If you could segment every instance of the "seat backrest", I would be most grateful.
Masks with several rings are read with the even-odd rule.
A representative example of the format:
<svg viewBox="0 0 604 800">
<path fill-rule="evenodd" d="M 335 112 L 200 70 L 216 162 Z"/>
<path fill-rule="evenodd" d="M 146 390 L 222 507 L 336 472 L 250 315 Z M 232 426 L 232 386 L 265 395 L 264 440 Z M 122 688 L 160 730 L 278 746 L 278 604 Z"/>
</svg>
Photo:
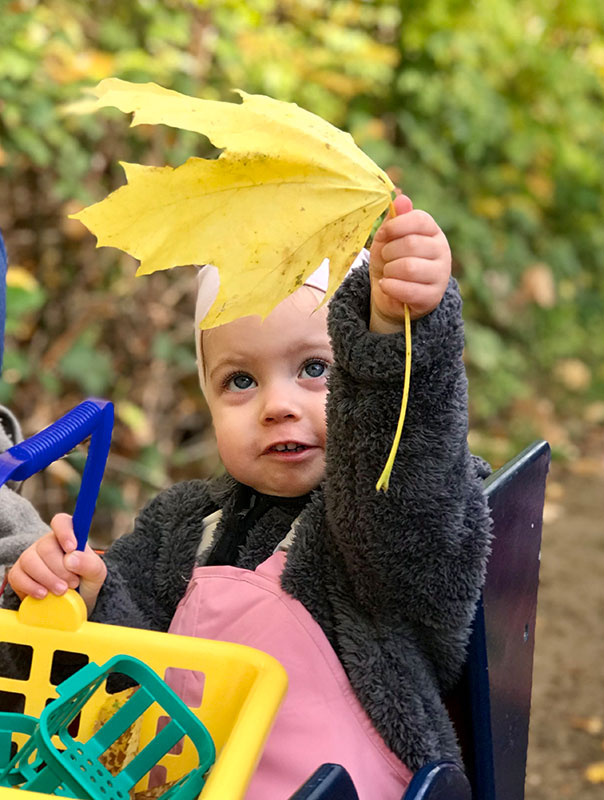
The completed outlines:
<svg viewBox="0 0 604 800">
<path fill-rule="evenodd" d="M 536 610 L 545 484 L 550 461 L 550 448 L 546 441 L 536 441 L 486 480 L 485 489 L 492 513 L 494 541 L 488 564 L 486 581 L 474 624 L 464 676 L 451 699 L 450 708 L 460 739 L 475 800 L 523 800 L 529 723 Z"/>
</svg>

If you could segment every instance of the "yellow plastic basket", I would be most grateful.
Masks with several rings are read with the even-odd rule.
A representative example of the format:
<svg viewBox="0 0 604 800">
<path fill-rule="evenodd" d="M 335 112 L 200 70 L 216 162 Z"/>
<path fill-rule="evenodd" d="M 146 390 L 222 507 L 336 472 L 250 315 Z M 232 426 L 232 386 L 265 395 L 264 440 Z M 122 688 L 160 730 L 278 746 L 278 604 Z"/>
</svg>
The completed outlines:
<svg viewBox="0 0 604 800">
<path fill-rule="evenodd" d="M 22 680 L 0 676 L 0 691 L 24 698 L 23 713 L 38 717 L 50 698 L 57 697 L 51 674 L 56 652 L 80 655 L 100 665 L 117 653 L 139 658 L 164 679 L 167 668 L 186 669 L 204 673 L 202 704 L 193 710 L 209 730 L 216 746 L 217 758 L 200 796 L 201 800 L 236 800 L 243 798 L 287 686 L 287 677 L 284 669 L 275 659 L 255 649 L 235 644 L 88 622 L 84 602 L 75 591 L 70 590 L 62 597 L 48 596 L 41 601 L 27 596 L 18 611 L 0 610 L 0 641 L 31 648 L 31 668 L 28 676 Z M 158 762 L 165 768 L 165 781 L 177 779 L 196 766 L 195 749 L 186 739 L 181 753 L 169 753 Z M 85 742 L 90 737 L 101 706 L 109 695 L 100 689 L 83 708 L 76 738 Z M 153 738 L 157 730 L 161 710 L 154 705 L 146 711 L 142 721 L 140 748 Z M 0 788 L 0 798 L 10 800 L 49 797 L 45 794 L 28 792 L 12 788 Z M 16 733 L 13 740 L 20 746 L 25 736 Z M 146 778 L 137 786 L 137 790 L 146 788 Z"/>
</svg>

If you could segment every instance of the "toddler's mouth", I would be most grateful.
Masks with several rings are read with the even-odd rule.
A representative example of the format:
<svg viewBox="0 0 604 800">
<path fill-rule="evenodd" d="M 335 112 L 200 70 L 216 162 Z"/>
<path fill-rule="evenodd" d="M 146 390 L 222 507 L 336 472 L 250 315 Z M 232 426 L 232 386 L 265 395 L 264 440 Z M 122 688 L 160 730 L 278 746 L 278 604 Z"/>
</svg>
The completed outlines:
<svg viewBox="0 0 604 800">
<path fill-rule="evenodd" d="M 265 452 L 277 452 L 281 453 L 292 452 L 301 452 L 309 448 L 308 445 L 296 442 L 284 442 L 282 443 L 277 443 L 269 447 Z"/>
<path fill-rule="evenodd" d="M 313 444 L 290 440 L 286 441 L 276 442 L 270 445 L 263 451 L 262 456 L 267 458 L 272 461 L 292 464 L 301 463 L 314 458 L 319 451 L 319 447 Z"/>
</svg>

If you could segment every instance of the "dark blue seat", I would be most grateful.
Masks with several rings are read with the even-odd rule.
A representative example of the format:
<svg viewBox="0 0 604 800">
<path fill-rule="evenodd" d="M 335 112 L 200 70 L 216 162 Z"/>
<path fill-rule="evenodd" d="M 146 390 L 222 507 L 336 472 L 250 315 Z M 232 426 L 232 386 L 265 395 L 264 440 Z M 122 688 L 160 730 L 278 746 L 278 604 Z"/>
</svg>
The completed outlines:
<svg viewBox="0 0 604 800">
<path fill-rule="evenodd" d="M 536 441 L 485 481 L 485 490 L 492 511 L 494 539 L 481 600 L 477 609 L 466 665 L 458 686 L 446 701 L 462 746 L 465 773 L 449 760 L 428 764 L 415 774 L 404 796 L 404 800 L 523 800 L 529 723 L 535 624 L 545 483 L 550 461 L 550 448 L 546 441 Z M 347 771 L 336 765 L 323 765 L 289 800 L 359 800 Z"/>
<path fill-rule="evenodd" d="M 358 796 L 351 778 L 346 769 L 340 765 L 327 763 L 320 766 L 296 793 L 289 800 L 358 800 Z"/>
</svg>

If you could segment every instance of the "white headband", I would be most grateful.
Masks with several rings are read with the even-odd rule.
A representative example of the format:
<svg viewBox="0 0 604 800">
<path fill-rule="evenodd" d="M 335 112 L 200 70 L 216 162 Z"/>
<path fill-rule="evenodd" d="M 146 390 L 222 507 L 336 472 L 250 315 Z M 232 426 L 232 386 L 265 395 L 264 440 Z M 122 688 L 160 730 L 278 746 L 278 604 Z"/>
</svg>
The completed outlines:
<svg viewBox="0 0 604 800">
<path fill-rule="evenodd" d="M 206 264 L 200 268 L 197 274 L 197 297 L 195 311 L 195 341 L 198 372 L 201 389 L 205 394 L 205 380 L 203 360 L 203 355 L 201 347 L 200 324 L 209 311 L 218 293 L 219 285 L 219 271 L 214 265 Z M 317 269 L 309 277 L 303 285 L 323 292 L 327 292 L 329 276 L 329 259 L 325 258 Z M 369 260 L 369 251 L 364 247 L 351 266 L 349 272 Z"/>
</svg>

